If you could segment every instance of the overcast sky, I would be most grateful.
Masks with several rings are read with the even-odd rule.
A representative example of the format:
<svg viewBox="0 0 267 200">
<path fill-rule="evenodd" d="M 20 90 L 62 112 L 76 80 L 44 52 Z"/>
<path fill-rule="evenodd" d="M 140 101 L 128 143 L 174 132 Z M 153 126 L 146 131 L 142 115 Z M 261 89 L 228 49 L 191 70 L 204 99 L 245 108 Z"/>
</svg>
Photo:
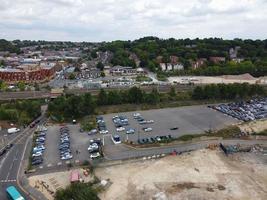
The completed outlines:
<svg viewBox="0 0 267 200">
<path fill-rule="evenodd" d="M 267 39 L 267 0 L 0 0 L 0 37 L 11 40 L 15 39 L 81 41 L 108 41 L 121 39 L 126 40 L 131 40 L 146 36 L 156 36 L 162 38 L 189 38 L 220 37 L 228 39 L 239 38 L 262 39 Z"/>
</svg>

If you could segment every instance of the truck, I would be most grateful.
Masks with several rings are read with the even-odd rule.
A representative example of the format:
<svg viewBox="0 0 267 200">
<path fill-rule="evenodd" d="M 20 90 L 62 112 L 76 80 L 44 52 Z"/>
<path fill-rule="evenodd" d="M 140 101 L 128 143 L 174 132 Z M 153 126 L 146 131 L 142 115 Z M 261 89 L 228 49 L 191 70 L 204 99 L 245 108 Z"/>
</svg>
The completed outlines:
<svg viewBox="0 0 267 200">
<path fill-rule="evenodd" d="M 13 127 L 15 128 L 10 128 L 7 130 L 8 134 L 16 133 L 20 131 L 20 129 Z"/>
</svg>

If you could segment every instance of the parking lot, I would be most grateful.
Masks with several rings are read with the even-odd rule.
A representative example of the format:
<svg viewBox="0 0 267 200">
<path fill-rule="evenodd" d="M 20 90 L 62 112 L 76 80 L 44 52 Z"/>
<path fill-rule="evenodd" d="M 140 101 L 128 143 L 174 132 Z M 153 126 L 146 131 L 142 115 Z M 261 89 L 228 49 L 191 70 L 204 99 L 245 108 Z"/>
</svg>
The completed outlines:
<svg viewBox="0 0 267 200">
<path fill-rule="evenodd" d="M 264 98 L 254 99 L 247 101 L 243 101 L 217 105 L 216 106 L 212 106 L 212 108 L 218 111 L 226 114 L 240 120 L 245 121 L 254 121 L 252 120 L 267 118 L 267 97 Z"/>
<path fill-rule="evenodd" d="M 70 163 L 80 163 L 84 161 L 84 160 L 88 160 L 89 156 L 87 149 L 88 148 L 89 140 L 90 139 L 86 133 L 83 133 L 79 132 L 80 126 L 78 125 L 66 125 L 69 129 L 70 143 L 70 147 L 71 153 L 73 157 L 71 159 L 67 160 L 61 160 L 60 157 L 59 145 L 60 143 L 60 127 L 62 126 L 55 125 L 53 126 L 49 126 L 47 131 L 46 138 L 46 149 L 44 152 L 43 161 L 44 159 L 43 164 L 39 166 L 40 168 L 47 167 L 52 167 L 56 165 L 58 166 Z"/>
<path fill-rule="evenodd" d="M 102 134 L 98 133 L 96 134 L 88 135 L 88 132 L 80 132 L 80 124 L 67 124 L 69 135 L 69 147 L 71 151 L 72 158 L 65 160 L 61 160 L 59 146 L 61 143 L 60 125 L 47 126 L 45 142 L 45 150 L 43 153 L 43 162 L 35 168 L 42 168 L 59 166 L 68 164 L 69 163 L 74 163 L 78 164 L 90 159 L 91 154 L 95 153 L 94 145 L 91 153 L 89 153 L 88 149 L 91 139 L 101 138 L 104 146 L 104 153 L 115 154 L 122 151 L 130 151 L 125 146 L 117 144 L 112 139 L 112 135 L 119 135 L 121 142 L 128 140 L 137 143 L 138 139 L 149 138 L 159 136 L 166 136 L 170 135 L 174 138 L 187 134 L 199 134 L 210 129 L 219 129 L 232 124 L 239 122 L 239 121 L 233 118 L 209 108 L 206 106 L 192 106 L 188 107 L 172 108 L 133 112 L 116 113 L 98 116 L 101 120 L 100 124 L 105 127 L 104 130 L 108 130 L 108 133 Z M 113 120 L 114 116 L 121 116 L 123 120 L 128 119 L 128 125 L 123 126 L 127 129 L 120 132 L 117 131 Z M 139 113 L 145 121 L 150 121 L 151 123 L 139 125 L 138 119 L 134 119 L 134 113 Z M 130 127 L 135 132 L 127 135 L 126 132 Z M 152 128 L 152 130 L 146 132 L 143 128 Z"/>
<path fill-rule="evenodd" d="M 226 126 L 239 122 L 239 121 L 223 114 L 215 111 L 211 109 L 206 106 L 190 106 L 188 107 L 172 108 L 143 111 L 138 112 L 146 121 L 153 120 L 154 123 L 140 125 L 133 115 L 135 112 L 118 113 L 103 115 L 105 123 L 110 134 L 116 134 L 120 135 L 122 141 L 127 141 L 125 140 L 136 142 L 140 139 L 149 137 L 154 136 L 165 136 L 170 135 L 173 137 L 178 137 L 187 134 L 200 134 L 211 129 L 212 130 L 220 129 Z M 128 120 L 129 125 L 125 126 L 126 130 L 132 127 L 136 132 L 133 134 L 125 134 L 126 131 L 118 132 L 112 119 L 115 115 L 126 117 Z M 111 144 L 113 143 L 110 137 L 105 137 L 105 145 Z M 152 128 L 152 131 L 148 132 L 144 132 L 143 128 Z M 177 130 L 170 130 L 175 129 Z"/>
</svg>

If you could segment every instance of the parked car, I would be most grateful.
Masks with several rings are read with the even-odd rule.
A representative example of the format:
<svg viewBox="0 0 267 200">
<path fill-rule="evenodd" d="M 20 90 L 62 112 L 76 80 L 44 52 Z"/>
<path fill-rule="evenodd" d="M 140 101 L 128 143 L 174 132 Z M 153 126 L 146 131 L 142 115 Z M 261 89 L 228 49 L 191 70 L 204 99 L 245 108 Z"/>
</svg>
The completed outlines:
<svg viewBox="0 0 267 200">
<path fill-rule="evenodd" d="M 114 144 L 120 144 L 121 143 L 120 136 L 118 135 L 113 135 L 115 136 L 111 136 L 112 138 L 113 143 L 114 141 Z"/>
<path fill-rule="evenodd" d="M 97 134 L 98 130 L 97 132 L 97 129 L 93 129 L 87 133 L 89 134 L 87 135 L 92 135 Z"/>
<path fill-rule="evenodd" d="M 32 163 L 32 165 L 37 165 L 42 164 L 43 160 L 41 159 L 36 159 L 38 160 L 33 160 Z"/>
<path fill-rule="evenodd" d="M 117 131 L 120 132 L 125 131 L 125 127 L 120 127 L 116 128 Z"/>
<path fill-rule="evenodd" d="M 102 130 L 101 129 L 100 134 L 108 134 L 110 132 L 106 129 Z"/>
<path fill-rule="evenodd" d="M 172 127 L 172 128 L 169 129 L 171 130 L 178 130 L 180 128 L 176 127 Z"/>
<path fill-rule="evenodd" d="M 135 132 L 136 131 L 132 128 L 128 128 L 126 131 L 126 134 L 134 134 Z"/>
<path fill-rule="evenodd" d="M 146 127 L 142 129 L 146 132 L 151 132 L 153 129 L 150 127 Z"/>
<path fill-rule="evenodd" d="M 96 150 L 100 149 L 99 148 L 98 144 L 96 143 L 92 143 L 94 144 L 90 144 L 88 148 L 89 153 L 90 152 Z"/>
<path fill-rule="evenodd" d="M 61 160 L 67 160 L 72 159 L 73 155 L 72 157 L 72 154 L 67 154 L 63 156 L 62 155 Z"/>
<path fill-rule="evenodd" d="M 98 152 L 94 152 L 96 153 L 91 153 L 90 156 L 91 159 L 95 159 L 100 157 L 100 153 Z"/>
<path fill-rule="evenodd" d="M 42 152 L 40 151 L 34 153 L 33 152 L 32 157 L 37 157 L 42 155 Z"/>
</svg>

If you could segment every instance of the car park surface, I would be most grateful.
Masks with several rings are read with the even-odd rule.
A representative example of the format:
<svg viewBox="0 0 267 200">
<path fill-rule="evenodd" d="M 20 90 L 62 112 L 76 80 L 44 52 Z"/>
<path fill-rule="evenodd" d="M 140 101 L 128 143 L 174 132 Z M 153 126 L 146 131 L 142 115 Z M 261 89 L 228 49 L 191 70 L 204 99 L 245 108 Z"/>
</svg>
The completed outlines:
<svg viewBox="0 0 267 200">
<path fill-rule="evenodd" d="M 66 124 L 69 130 L 69 131 L 66 130 L 64 131 L 66 135 L 63 140 L 64 141 L 61 145 L 63 150 L 62 153 L 59 149 L 59 146 L 62 140 L 60 138 L 60 128 L 63 126 L 58 125 L 48 126 L 47 134 L 46 139 L 46 149 L 43 155 L 43 163 L 37 167 L 41 168 L 46 168 L 64 165 L 71 163 L 79 164 L 86 160 L 90 160 L 91 158 L 88 149 L 91 139 L 97 138 L 101 137 L 99 133 L 95 133 L 91 135 L 88 135 L 88 132 L 84 131 L 85 132 L 80 132 L 80 125 L 78 124 L 72 125 L 74 124 Z M 64 155 L 64 152 L 71 152 L 69 154 L 65 153 L 65 155 L 70 155 L 62 159 L 60 159 L 60 155 Z M 98 157 L 95 153 L 93 157 Z M 67 136 L 67 132 L 69 132 L 69 136 Z M 69 138 L 69 142 L 67 139 L 65 138 Z"/>
<path fill-rule="evenodd" d="M 220 104 L 215 106 L 211 106 L 211 108 L 240 120 L 245 121 L 254 121 L 252 120 L 267 118 L 267 97 L 264 98 L 252 99 L 253 100 L 236 102 L 225 104 Z"/>
<path fill-rule="evenodd" d="M 115 135 L 115 134 L 119 135 L 122 141 L 129 141 L 138 142 L 138 139 L 142 139 L 154 137 L 159 136 L 166 136 L 170 135 L 175 138 L 187 134 L 200 134 L 211 129 L 213 130 L 222 128 L 229 125 L 239 122 L 240 121 L 211 109 L 204 105 L 200 106 L 191 106 L 175 108 L 158 109 L 143 111 L 133 112 L 115 113 L 111 114 L 103 115 L 106 126 L 110 134 Z M 114 122 L 114 117 L 117 118 L 121 116 L 128 119 L 128 125 L 122 125 L 125 127 L 125 131 L 118 131 L 115 123 Z M 105 143 L 108 144 L 113 144 L 113 141 L 109 142 L 106 138 Z M 145 131 L 145 128 L 151 128 L 150 131 Z"/>
</svg>

